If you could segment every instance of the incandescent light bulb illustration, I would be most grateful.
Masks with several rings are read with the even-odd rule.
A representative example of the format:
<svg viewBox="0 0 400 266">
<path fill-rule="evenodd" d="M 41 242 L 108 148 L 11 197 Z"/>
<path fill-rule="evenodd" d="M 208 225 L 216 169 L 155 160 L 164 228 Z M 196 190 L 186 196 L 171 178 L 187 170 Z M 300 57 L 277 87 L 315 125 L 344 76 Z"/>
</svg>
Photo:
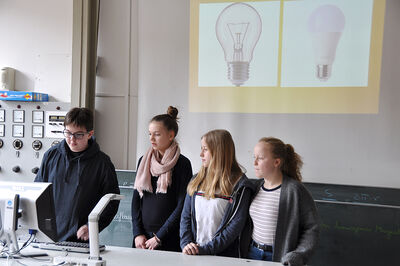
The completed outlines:
<svg viewBox="0 0 400 266">
<path fill-rule="evenodd" d="M 236 86 L 240 86 L 249 79 L 249 65 L 253 56 L 253 52 L 261 34 L 262 24 L 260 16 L 254 8 L 248 4 L 238 2 L 227 6 L 220 14 L 216 23 L 216 32 L 217 38 L 223 49 L 228 68 L 228 79 Z"/>
<path fill-rule="evenodd" d="M 322 81 L 327 81 L 331 75 L 332 65 L 334 61 L 336 53 L 336 49 L 345 25 L 345 17 L 341 9 L 334 5 L 322 5 L 315 9 L 311 14 L 308 21 L 308 29 L 311 34 L 315 58 L 316 68 L 316 76 Z"/>
</svg>

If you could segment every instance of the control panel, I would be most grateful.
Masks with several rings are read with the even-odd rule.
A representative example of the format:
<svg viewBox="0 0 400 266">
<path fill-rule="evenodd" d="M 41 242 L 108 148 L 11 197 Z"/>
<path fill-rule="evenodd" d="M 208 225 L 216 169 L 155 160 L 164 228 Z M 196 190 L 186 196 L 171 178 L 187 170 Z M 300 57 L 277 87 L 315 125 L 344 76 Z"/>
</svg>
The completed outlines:
<svg viewBox="0 0 400 266">
<path fill-rule="evenodd" d="M 64 138 L 63 133 L 65 116 L 70 108 L 70 103 L 52 102 L 20 102 L 0 101 L 0 181 L 17 181 L 28 182 L 33 181 L 39 169 L 44 153 L 53 145 L 57 144 Z"/>
</svg>

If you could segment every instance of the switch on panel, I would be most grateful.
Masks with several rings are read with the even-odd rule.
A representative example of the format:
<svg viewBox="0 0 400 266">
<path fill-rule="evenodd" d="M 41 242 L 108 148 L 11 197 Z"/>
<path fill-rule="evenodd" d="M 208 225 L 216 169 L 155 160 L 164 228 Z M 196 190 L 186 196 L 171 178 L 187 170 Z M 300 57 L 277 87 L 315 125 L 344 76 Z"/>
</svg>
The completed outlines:
<svg viewBox="0 0 400 266">
<path fill-rule="evenodd" d="M 39 167 L 35 167 L 31 169 L 32 173 L 36 175 L 38 173 L 39 169 Z"/>
</svg>

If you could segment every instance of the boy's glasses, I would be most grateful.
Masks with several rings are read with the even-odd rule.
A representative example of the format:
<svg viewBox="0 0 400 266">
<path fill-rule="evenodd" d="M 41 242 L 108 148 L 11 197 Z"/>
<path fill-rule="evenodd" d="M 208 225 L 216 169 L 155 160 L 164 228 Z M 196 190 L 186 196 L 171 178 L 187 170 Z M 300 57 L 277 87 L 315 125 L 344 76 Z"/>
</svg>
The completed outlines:
<svg viewBox="0 0 400 266">
<path fill-rule="evenodd" d="M 87 134 L 89 133 L 87 132 L 81 132 L 71 133 L 69 130 L 65 129 L 63 130 L 63 134 L 66 138 L 70 138 L 74 137 L 76 139 L 82 139 L 86 133 Z"/>
</svg>

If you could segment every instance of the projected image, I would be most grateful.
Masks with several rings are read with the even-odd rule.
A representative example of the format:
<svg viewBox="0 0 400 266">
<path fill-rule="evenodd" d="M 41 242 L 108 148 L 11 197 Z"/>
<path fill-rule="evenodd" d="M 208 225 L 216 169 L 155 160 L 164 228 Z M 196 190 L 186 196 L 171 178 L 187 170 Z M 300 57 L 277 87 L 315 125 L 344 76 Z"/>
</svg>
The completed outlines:
<svg viewBox="0 0 400 266">
<path fill-rule="evenodd" d="M 328 87 L 368 86 L 372 20 L 373 6 L 374 0 L 323 0 L 315 1 L 289 1 L 284 3 L 282 54 L 282 87 Z"/>
<path fill-rule="evenodd" d="M 321 81 L 326 81 L 331 77 L 332 65 L 335 59 L 336 49 L 345 25 L 345 17 L 341 9 L 334 5 L 322 5 L 315 9 L 311 14 L 308 21 L 308 29 L 311 34 L 316 66 L 316 77 Z"/>
<path fill-rule="evenodd" d="M 261 18 L 259 14 L 251 5 L 244 3 L 234 3 L 225 8 L 220 14 L 216 23 L 216 36 L 223 49 L 224 55 L 228 68 L 228 79 L 236 86 L 243 85 L 249 78 L 249 65 L 253 56 L 253 51 L 260 37 L 262 26 Z"/>
<path fill-rule="evenodd" d="M 203 87 L 263 86 L 277 86 L 277 73 L 279 42 L 279 14 L 280 6 L 279 1 L 266 2 L 206 3 L 200 5 L 198 42 L 199 46 L 198 67 L 198 86 Z"/>
<path fill-rule="evenodd" d="M 233 2 L 226 0 L 191 0 L 190 60 L 189 79 L 189 110 L 196 112 L 283 113 L 377 113 L 379 105 L 380 81 L 385 5 L 385 0 L 260 0 Z"/>
</svg>

